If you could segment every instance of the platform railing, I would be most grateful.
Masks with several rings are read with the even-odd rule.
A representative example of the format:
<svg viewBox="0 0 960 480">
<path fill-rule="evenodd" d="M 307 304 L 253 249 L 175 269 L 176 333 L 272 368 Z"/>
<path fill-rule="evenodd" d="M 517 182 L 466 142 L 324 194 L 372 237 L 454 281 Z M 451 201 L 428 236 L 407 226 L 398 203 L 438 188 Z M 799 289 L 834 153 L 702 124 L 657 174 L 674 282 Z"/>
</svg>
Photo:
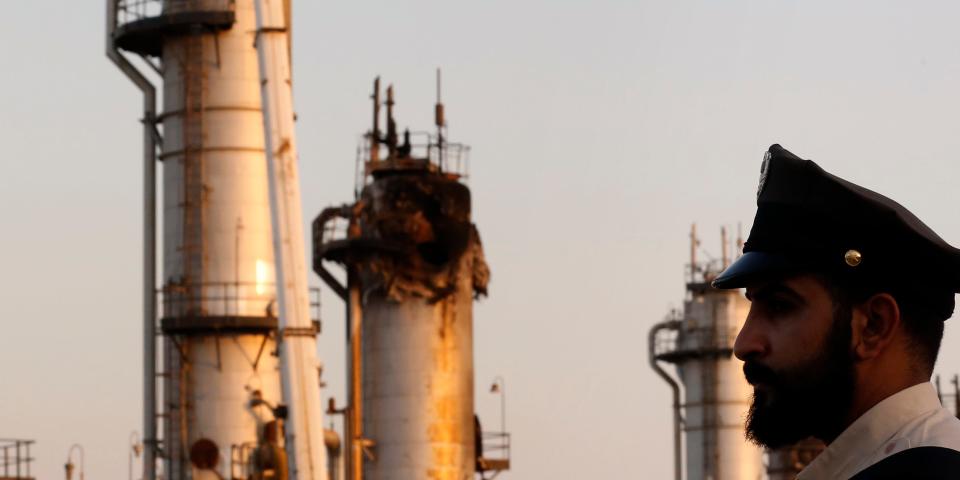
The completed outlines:
<svg viewBox="0 0 960 480">
<path fill-rule="evenodd" d="M 709 326 L 697 328 L 684 328 L 683 317 L 672 314 L 666 320 L 678 320 L 679 329 L 664 329 L 657 333 L 654 343 L 654 356 L 659 359 L 671 361 L 683 358 L 707 355 L 729 354 L 732 350 L 739 331 L 737 327 L 726 328 L 714 326 Z"/>
<path fill-rule="evenodd" d="M 484 458 L 496 459 L 500 459 L 509 461 L 511 457 L 511 434 L 507 432 L 482 432 L 483 452 Z"/>
<path fill-rule="evenodd" d="M 330 242 L 347 239 L 349 226 L 349 222 L 347 219 L 339 218 L 332 218 L 324 224 L 319 240 L 322 245 Z"/>
<path fill-rule="evenodd" d="M 271 282 L 209 282 L 189 285 L 169 284 L 158 291 L 158 303 L 161 307 L 160 318 L 196 315 L 201 316 L 207 315 L 222 316 L 275 316 L 277 307 L 275 303 L 275 284 Z M 309 287 L 311 320 L 315 322 L 320 322 L 321 298 L 319 287 Z"/>
<path fill-rule="evenodd" d="M 481 436 L 482 450 L 482 455 L 478 456 L 477 466 L 482 478 L 489 480 L 493 479 L 502 472 L 510 469 L 511 461 L 511 437 L 509 433 L 505 432 L 483 432 Z M 494 475 L 488 477 L 485 475 L 490 472 Z"/>
<path fill-rule="evenodd" d="M 117 25 L 120 26 L 137 21 L 161 16 L 165 14 L 172 14 L 184 12 L 210 12 L 233 11 L 235 7 L 235 0 L 114 0 L 116 4 Z"/>
<path fill-rule="evenodd" d="M 13 439 L 0 439 L 0 472 L 2 472 L 3 478 L 10 479 L 32 479 L 31 472 L 31 465 L 34 459 L 31 455 L 30 450 L 35 441 L 31 440 Z"/>
<path fill-rule="evenodd" d="M 413 159 L 426 159 L 429 166 L 433 171 L 455 175 L 463 181 L 469 179 L 469 164 L 470 146 L 459 143 L 444 142 L 441 148 L 435 134 L 423 131 L 410 132 L 410 150 L 409 157 Z M 356 191 L 359 193 L 365 185 L 369 183 L 372 172 L 379 168 L 391 166 L 387 146 L 380 144 L 373 146 L 369 136 L 364 135 L 360 140 L 357 148 L 356 167 Z M 371 162 L 373 148 L 377 148 L 379 161 Z"/>
<path fill-rule="evenodd" d="M 160 16 L 163 12 L 163 0 L 117 0 L 116 6 L 117 18 L 117 24 L 122 25 L 144 19 Z"/>
</svg>

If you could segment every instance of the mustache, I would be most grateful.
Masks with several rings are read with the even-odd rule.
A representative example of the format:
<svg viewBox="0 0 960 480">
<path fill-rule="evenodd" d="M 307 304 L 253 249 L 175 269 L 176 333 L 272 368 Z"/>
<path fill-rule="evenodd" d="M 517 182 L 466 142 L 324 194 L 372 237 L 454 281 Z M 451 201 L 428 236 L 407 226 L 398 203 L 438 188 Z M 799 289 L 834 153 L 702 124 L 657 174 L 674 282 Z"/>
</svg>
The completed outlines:
<svg viewBox="0 0 960 480">
<path fill-rule="evenodd" d="M 747 381 L 752 385 L 763 383 L 768 385 L 775 384 L 778 378 L 777 373 L 769 367 L 755 362 L 748 362 L 744 362 L 743 371 Z"/>
</svg>

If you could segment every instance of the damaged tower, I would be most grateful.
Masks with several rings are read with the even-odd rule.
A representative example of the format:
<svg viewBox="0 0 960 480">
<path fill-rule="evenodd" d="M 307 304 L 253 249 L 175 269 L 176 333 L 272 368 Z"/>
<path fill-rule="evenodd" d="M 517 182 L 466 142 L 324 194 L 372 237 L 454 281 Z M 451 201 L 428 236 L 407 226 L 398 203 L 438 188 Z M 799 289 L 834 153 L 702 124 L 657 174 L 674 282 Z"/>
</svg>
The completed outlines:
<svg viewBox="0 0 960 480">
<path fill-rule="evenodd" d="M 698 242 L 695 226 L 691 232 L 691 255 L 683 310 L 671 313 L 665 321 L 651 328 L 649 350 L 651 366 L 673 389 L 675 478 L 681 480 L 682 460 L 681 429 L 686 442 L 686 478 L 690 480 L 759 480 L 763 474 L 762 449 L 746 440 L 743 431 L 743 423 L 751 397 L 751 390 L 742 373 L 742 362 L 733 356 L 733 343 L 749 312 L 749 302 L 738 290 L 717 290 L 710 286 L 711 280 L 729 264 L 726 231 L 722 232 L 722 258 L 717 262 L 697 262 Z M 676 366 L 682 390 L 677 381 L 660 366 L 660 362 L 672 363 Z"/>
<path fill-rule="evenodd" d="M 489 275 L 477 229 L 471 220 L 471 194 L 463 180 L 467 146 L 446 142 L 443 106 L 437 99 L 435 134 L 399 132 L 394 121 L 393 86 L 386 89 L 386 132 L 380 126 L 381 97 L 378 78 L 373 95 L 373 124 L 359 153 L 356 202 L 326 209 L 314 221 L 314 269 L 347 304 L 348 405 L 340 411 L 332 403 L 329 411 L 345 413 L 346 478 L 352 480 L 472 480 L 477 472 L 497 473 L 509 467 L 509 458 L 484 458 L 484 439 L 496 441 L 486 448 L 508 454 L 508 438 L 505 433 L 481 435 L 474 413 L 473 334 L 473 299 L 486 294 Z M 323 265 L 324 260 L 339 263 L 346 269 L 346 285 L 340 283 Z"/>
</svg>

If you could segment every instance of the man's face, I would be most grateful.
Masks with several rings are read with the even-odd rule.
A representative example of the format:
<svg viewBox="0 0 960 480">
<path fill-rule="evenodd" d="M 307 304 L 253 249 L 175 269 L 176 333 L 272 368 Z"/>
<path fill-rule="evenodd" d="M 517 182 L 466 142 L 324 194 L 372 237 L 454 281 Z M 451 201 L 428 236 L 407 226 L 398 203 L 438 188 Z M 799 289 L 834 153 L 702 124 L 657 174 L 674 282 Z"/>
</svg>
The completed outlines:
<svg viewBox="0 0 960 480">
<path fill-rule="evenodd" d="M 751 309 L 734 345 L 734 354 L 744 362 L 744 373 L 749 383 L 754 386 L 754 395 L 747 419 L 746 432 L 749 439 L 762 446 L 776 448 L 813 436 L 829 442 L 841 431 L 852 400 L 855 376 L 850 349 L 850 309 L 836 306 L 830 294 L 821 282 L 813 275 L 799 275 L 792 277 L 757 283 L 748 287 L 746 294 L 751 303 Z"/>
</svg>

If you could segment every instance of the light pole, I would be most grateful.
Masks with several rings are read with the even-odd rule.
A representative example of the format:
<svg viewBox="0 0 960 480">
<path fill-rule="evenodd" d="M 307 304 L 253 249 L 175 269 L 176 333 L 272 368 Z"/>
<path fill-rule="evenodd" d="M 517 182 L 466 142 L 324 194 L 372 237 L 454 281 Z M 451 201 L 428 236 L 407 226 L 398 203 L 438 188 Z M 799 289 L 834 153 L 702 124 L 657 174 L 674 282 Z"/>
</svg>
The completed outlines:
<svg viewBox="0 0 960 480">
<path fill-rule="evenodd" d="M 133 480 L 133 460 L 134 456 L 139 457 L 142 450 L 143 446 L 140 441 L 139 435 L 137 431 L 132 431 L 130 435 L 130 446 L 131 450 L 128 454 L 128 479 Z"/>
<path fill-rule="evenodd" d="M 80 466 L 80 480 L 84 480 L 84 452 L 83 447 L 79 444 L 74 444 L 69 448 L 67 460 L 64 466 L 66 474 L 66 480 L 71 480 L 74 469 L 74 465 L 71 460 L 74 450 L 79 450 Z"/>
<path fill-rule="evenodd" d="M 505 382 L 502 376 L 498 375 L 495 378 L 490 388 L 490 392 L 499 394 L 501 402 L 501 433 L 506 434 L 505 421 Z"/>
</svg>

